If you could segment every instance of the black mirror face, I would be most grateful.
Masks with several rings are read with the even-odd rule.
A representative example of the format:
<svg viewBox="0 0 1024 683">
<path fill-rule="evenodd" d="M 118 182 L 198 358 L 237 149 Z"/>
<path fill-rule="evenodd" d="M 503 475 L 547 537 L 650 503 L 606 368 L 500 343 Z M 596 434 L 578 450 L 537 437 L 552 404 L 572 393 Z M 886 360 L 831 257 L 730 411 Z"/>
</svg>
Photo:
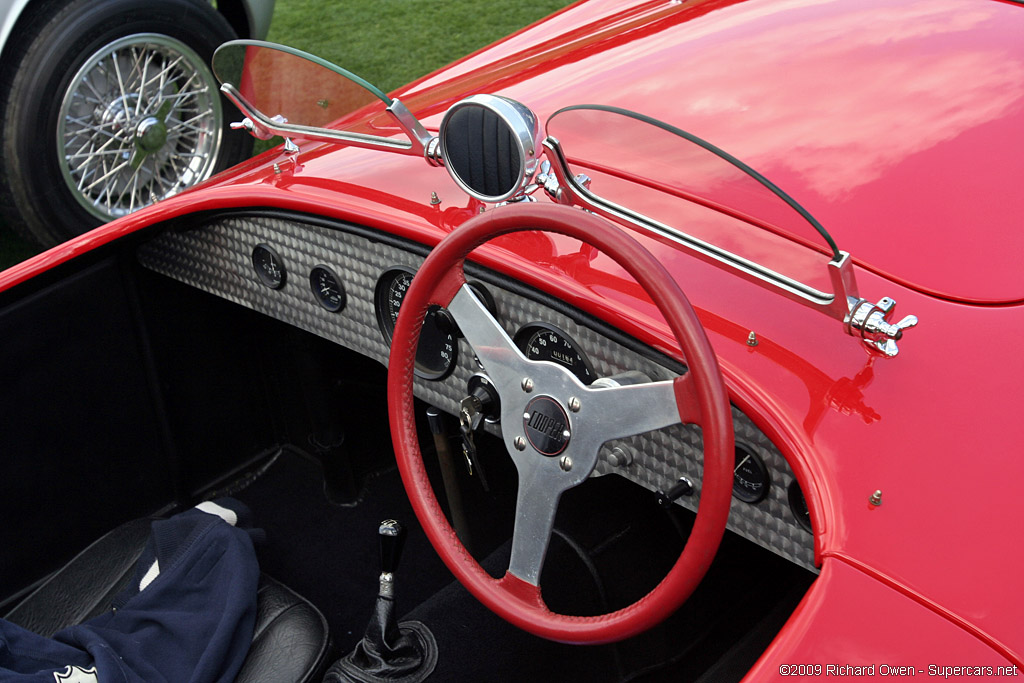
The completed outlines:
<svg viewBox="0 0 1024 683">
<path fill-rule="evenodd" d="M 477 95 L 456 104 L 446 114 L 440 128 L 440 147 L 445 166 L 455 181 L 472 196 L 487 202 L 499 202 L 510 198 L 522 189 L 535 164 L 538 130 L 535 117 L 521 105 L 506 99 L 489 95 Z"/>
<path fill-rule="evenodd" d="M 479 106 L 465 106 L 452 114 L 445 129 L 443 138 L 447 164 L 451 173 L 456 176 L 471 190 L 482 197 L 501 197 L 510 194 L 518 187 L 523 164 L 511 128 L 493 111 Z"/>
</svg>

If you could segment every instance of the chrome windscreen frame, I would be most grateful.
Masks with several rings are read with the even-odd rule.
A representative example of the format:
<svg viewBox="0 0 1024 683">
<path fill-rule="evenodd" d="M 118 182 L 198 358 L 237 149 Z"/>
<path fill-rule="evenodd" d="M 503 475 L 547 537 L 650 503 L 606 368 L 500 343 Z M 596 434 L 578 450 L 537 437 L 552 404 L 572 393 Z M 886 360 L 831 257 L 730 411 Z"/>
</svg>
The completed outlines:
<svg viewBox="0 0 1024 683">
<path fill-rule="evenodd" d="M 422 125 L 398 99 L 391 99 L 386 109 L 393 117 L 403 132 L 408 136 L 408 140 L 395 139 L 325 128 L 293 124 L 278 116 L 272 118 L 260 113 L 231 83 L 223 83 L 219 89 L 230 101 L 236 105 L 245 117 L 241 123 L 232 124 L 232 128 L 242 128 L 259 139 L 269 139 L 277 135 L 288 138 L 294 137 L 317 142 L 342 143 L 357 147 L 387 151 L 422 157 L 427 157 L 427 149 L 432 137 Z"/>
<path fill-rule="evenodd" d="M 870 347 L 889 357 L 896 356 L 899 350 L 896 343 L 902 336 L 904 330 L 917 324 L 916 316 L 908 316 L 896 323 L 890 323 L 888 317 L 895 310 L 896 301 L 884 296 L 877 304 L 860 297 L 850 254 L 837 249 L 827 264 L 828 276 L 833 289 L 832 293 L 824 292 L 667 225 L 603 198 L 590 191 L 589 184 L 573 174 L 558 140 L 550 135 L 541 143 L 551 164 L 548 181 L 543 185 L 548 194 L 561 203 L 578 206 L 621 224 L 648 230 L 670 239 L 692 255 L 707 263 L 730 271 L 750 282 L 824 314 L 842 323 L 847 334 L 861 338 Z"/>
</svg>

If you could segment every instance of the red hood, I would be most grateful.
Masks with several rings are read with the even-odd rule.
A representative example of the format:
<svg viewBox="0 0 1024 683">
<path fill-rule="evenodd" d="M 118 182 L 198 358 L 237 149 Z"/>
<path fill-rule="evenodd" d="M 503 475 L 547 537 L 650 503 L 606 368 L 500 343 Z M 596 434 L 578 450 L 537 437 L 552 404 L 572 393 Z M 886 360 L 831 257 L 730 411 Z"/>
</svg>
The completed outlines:
<svg viewBox="0 0 1024 683">
<path fill-rule="evenodd" d="M 1024 8 L 1007 3 L 975 0 L 774 0 L 623 3 L 613 0 L 587 2 L 586 20 L 572 9 L 420 81 L 397 94 L 432 127 L 452 101 L 484 89 L 521 100 L 543 119 L 562 106 L 583 103 L 614 105 L 653 116 L 707 139 L 761 171 L 810 210 L 862 266 L 937 297 L 987 304 L 1024 301 L 1024 281 L 1015 268 L 1024 251 L 1024 192 L 1020 188 L 1024 165 Z"/>
</svg>

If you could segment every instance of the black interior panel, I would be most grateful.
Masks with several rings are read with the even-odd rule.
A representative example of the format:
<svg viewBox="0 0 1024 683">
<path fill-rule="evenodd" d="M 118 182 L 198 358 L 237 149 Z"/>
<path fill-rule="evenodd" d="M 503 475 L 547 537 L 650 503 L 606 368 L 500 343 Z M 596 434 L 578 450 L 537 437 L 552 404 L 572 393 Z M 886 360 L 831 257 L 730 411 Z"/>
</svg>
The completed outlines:
<svg viewBox="0 0 1024 683">
<path fill-rule="evenodd" d="M 0 569 L 0 595 L 7 595 L 56 567 L 102 533 L 132 517 L 151 513 L 169 502 L 173 493 L 168 462 L 128 289 L 116 260 L 112 256 L 0 309 L 0 393 L 2 471 L 0 487 L 0 545 L 4 554 Z"/>
</svg>

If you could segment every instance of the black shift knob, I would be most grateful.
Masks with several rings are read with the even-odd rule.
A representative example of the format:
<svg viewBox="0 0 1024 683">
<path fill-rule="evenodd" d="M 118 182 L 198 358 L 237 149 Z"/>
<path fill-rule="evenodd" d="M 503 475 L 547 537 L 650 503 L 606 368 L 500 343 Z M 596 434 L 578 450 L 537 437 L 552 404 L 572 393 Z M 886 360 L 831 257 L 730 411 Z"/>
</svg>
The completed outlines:
<svg viewBox="0 0 1024 683">
<path fill-rule="evenodd" d="M 389 519 L 381 522 L 378 532 L 380 544 L 381 573 L 392 574 L 396 571 L 405 539 L 405 529 L 398 521 Z"/>
</svg>

